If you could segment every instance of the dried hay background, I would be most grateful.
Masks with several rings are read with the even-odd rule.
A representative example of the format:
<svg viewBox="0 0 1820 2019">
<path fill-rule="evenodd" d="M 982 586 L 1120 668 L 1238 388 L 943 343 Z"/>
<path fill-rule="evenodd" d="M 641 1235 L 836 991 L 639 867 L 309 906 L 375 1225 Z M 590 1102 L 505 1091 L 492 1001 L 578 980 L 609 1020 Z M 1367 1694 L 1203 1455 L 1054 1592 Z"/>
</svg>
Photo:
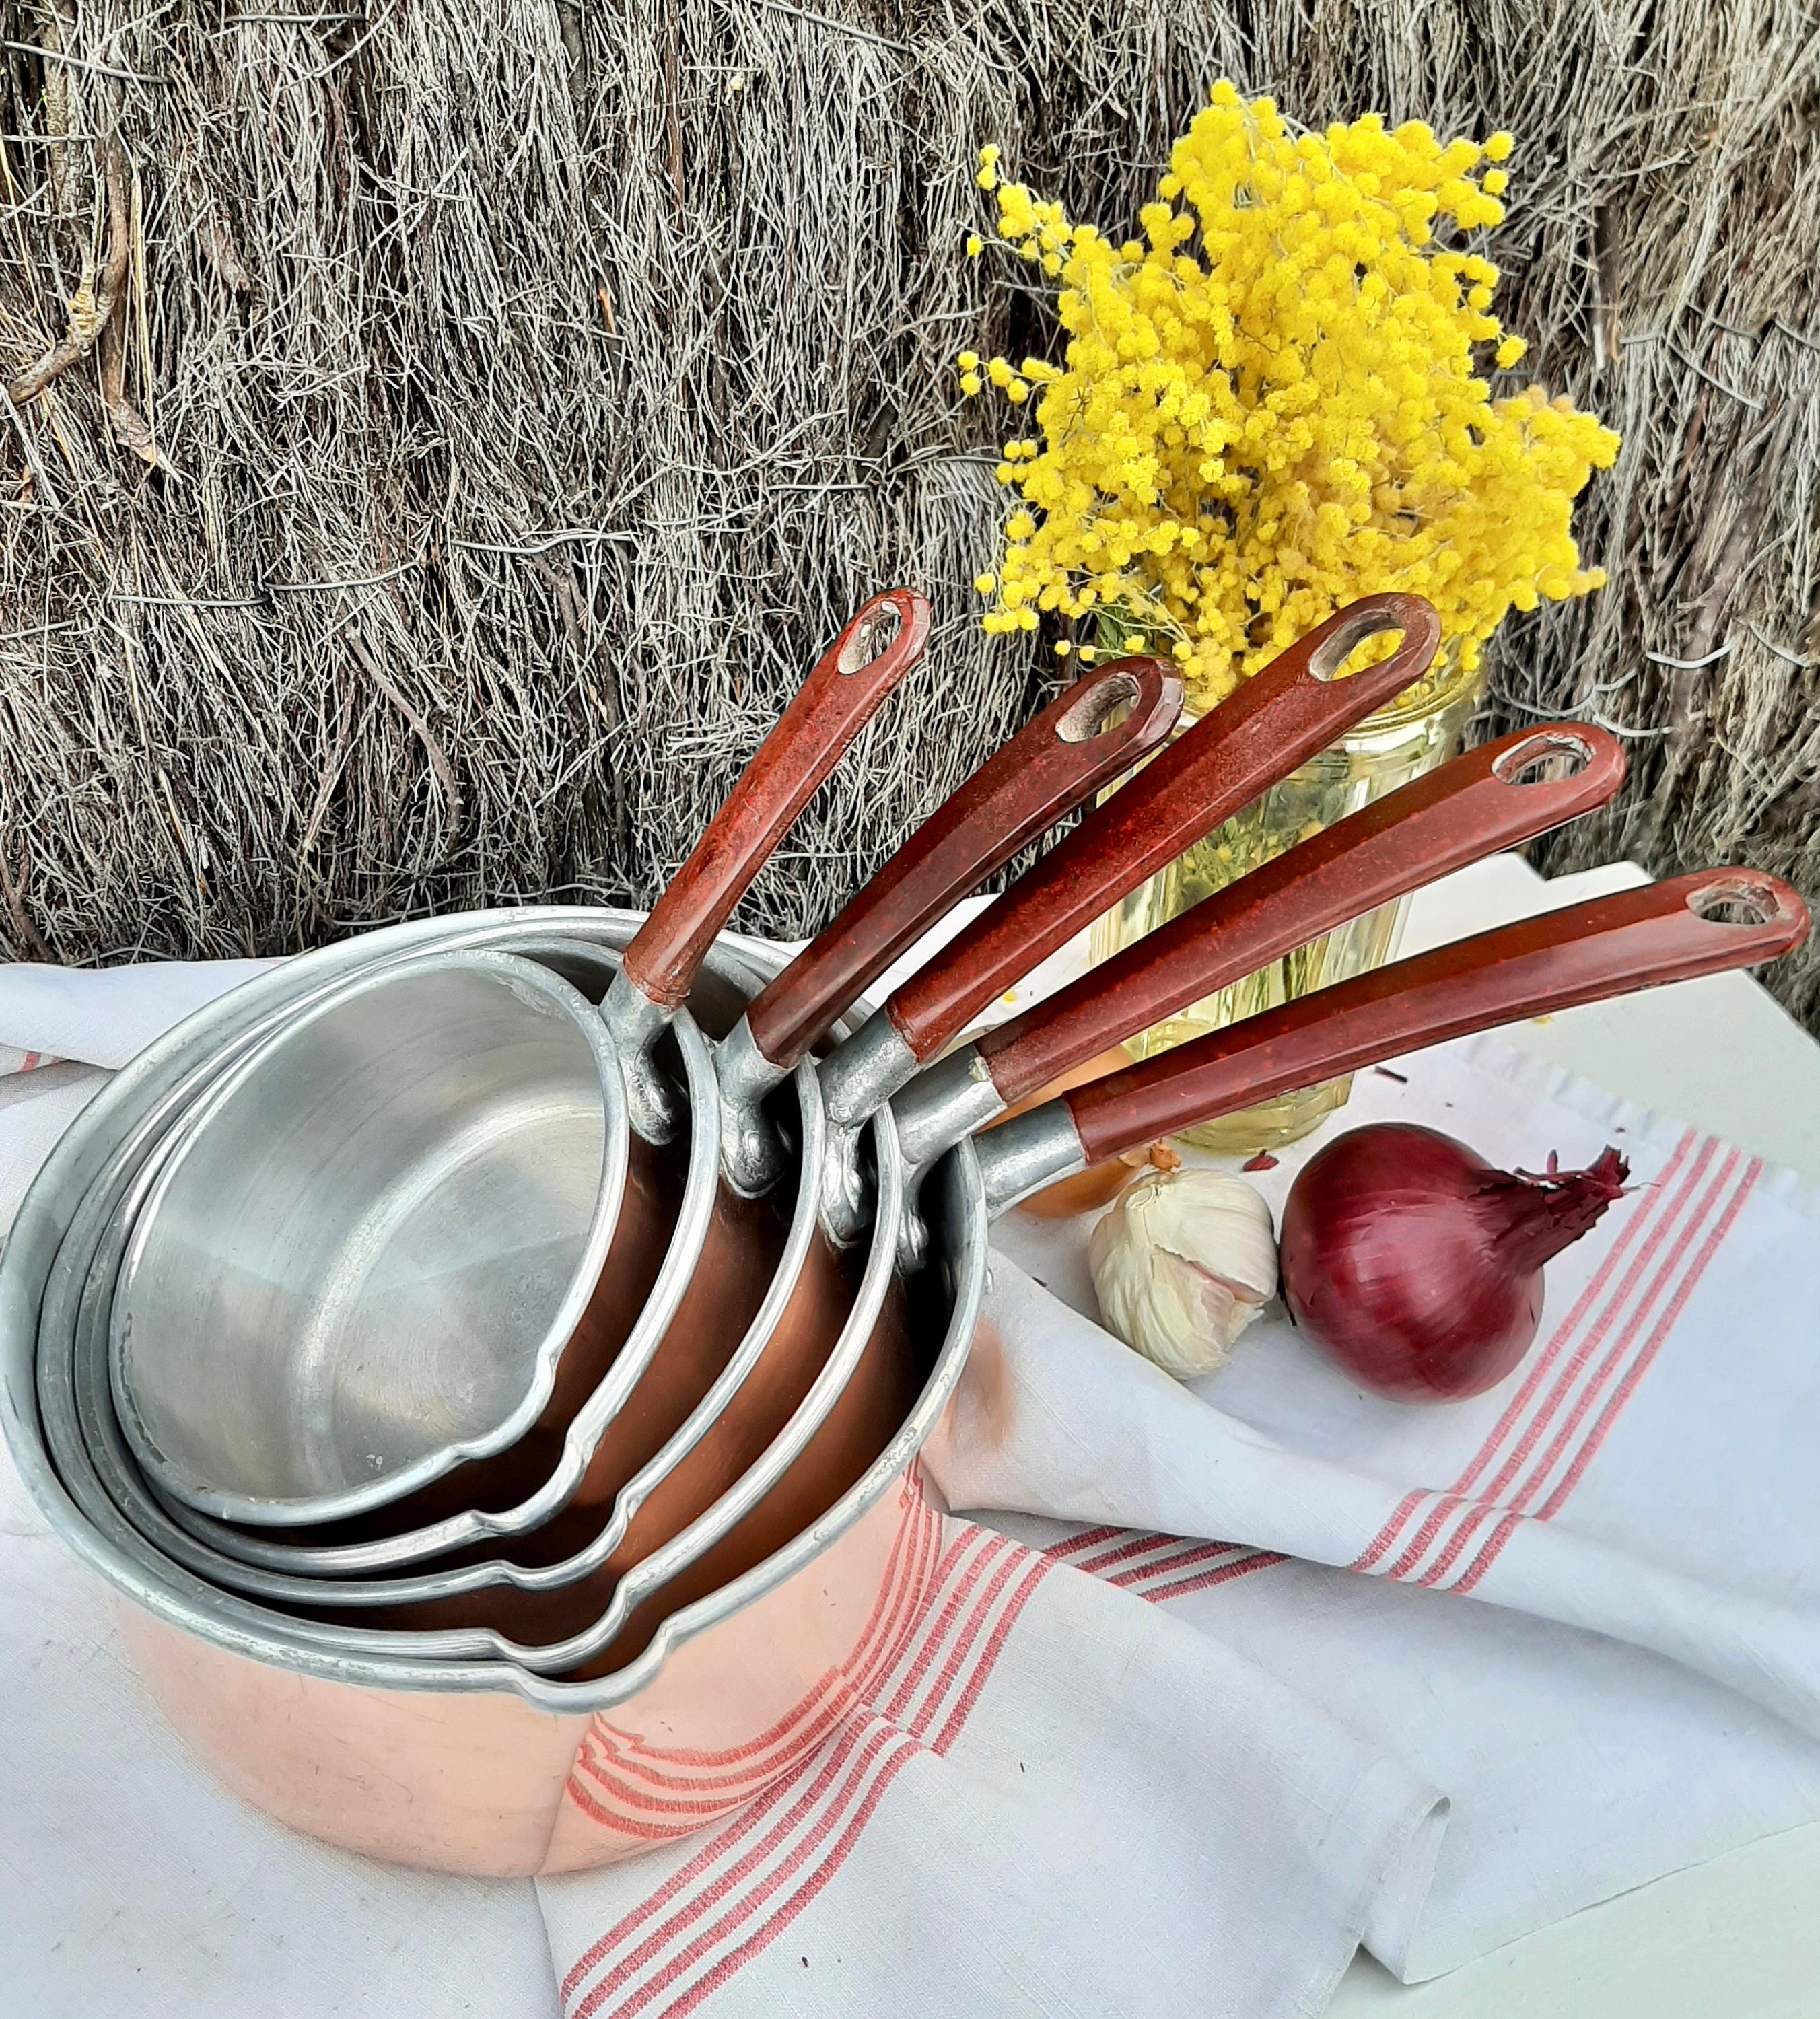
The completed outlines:
<svg viewBox="0 0 1820 2019">
<path fill-rule="evenodd" d="M 1506 322 L 1534 339 L 1524 367 L 1621 426 L 1625 453 L 1581 508 L 1583 542 L 1615 585 L 1585 604 L 1509 625 L 1496 651 L 1487 727 L 1588 707 L 1631 737 L 1634 780 L 1621 807 L 1544 849 L 1553 868 L 1632 853 L 1660 871 L 1736 857 L 1820 887 L 1816 473 L 1820 468 L 1820 172 L 1815 25 L 1793 0 L 950 0 L 890 10 L 849 0 L 5 0 L 0 375 L 32 393 L 31 366 L 61 339 L 71 361 L 37 397 L 0 401 L 0 929 L 13 955 L 74 960 L 278 951 L 406 912 L 551 894 L 647 901 L 814 654 L 862 595 L 899 578 L 924 585 L 937 605 L 930 658 L 811 809 L 745 908 L 750 926 L 806 930 L 1035 703 L 1053 672 L 1046 644 L 982 637 L 967 583 L 992 554 L 1000 506 L 980 410 L 956 411 L 952 353 L 1053 340 L 1017 272 L 960 253 L 982 212 L 972 157 L 992 139 L 1012 170 L 1109 226 L 1129 216 L 1209 79 L 1228 73 L 1311 123 L 1376 107 L 1448 130 L 1517 132 L 1516 202 L 1497 240 Z M 1820 1015 L 1820 959 L 1778 979 L 1796 1010 Z"/>
</svg>

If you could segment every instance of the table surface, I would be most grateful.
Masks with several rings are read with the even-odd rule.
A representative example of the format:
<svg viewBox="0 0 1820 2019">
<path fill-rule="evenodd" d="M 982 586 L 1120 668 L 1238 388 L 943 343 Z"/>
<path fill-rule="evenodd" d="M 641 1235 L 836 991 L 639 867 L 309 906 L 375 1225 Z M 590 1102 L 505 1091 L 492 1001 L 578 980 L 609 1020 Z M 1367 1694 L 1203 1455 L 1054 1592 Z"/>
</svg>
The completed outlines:
<svg viewBox="0 0 1820 2019">
<path fill-rule="evenodd" d="M 1362 1954 L 1348 1973 L 1329 2010 L 1336 2019 L 1811 2019 L 1820 2003 L 1820 1823 L 1781 1834 L 1662 1879 L 1530 1935 L 1426 1985 L 1403 1986 Z M 1820 1047 L 1751 979 L 1735 973 L 1682 984 L 1517 1027 L 1502 1034 L 1511 1044 L 1601 1086 L 1709 1131 L 1820 1182 Z M 1628 864 L 1546 882 L 1509 856 L 1445 880 L 1415 900 L 1403 944 L 1408 952 L 1570 901 L 1648 880 Z"/>
</svg>

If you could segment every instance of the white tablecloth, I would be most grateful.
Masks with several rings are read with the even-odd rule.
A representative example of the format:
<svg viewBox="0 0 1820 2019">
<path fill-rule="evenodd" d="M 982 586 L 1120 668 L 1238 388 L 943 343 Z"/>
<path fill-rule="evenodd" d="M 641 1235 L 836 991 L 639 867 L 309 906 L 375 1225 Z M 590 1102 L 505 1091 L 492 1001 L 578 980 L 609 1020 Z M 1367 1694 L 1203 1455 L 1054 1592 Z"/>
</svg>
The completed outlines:
<svg viewBox="0 0 1820 2019">
<path fill-rule="evenodd" d="M 53 1672 L 54 1687 L 32 1689 L 33 1720 L 9 1720 L 0 1745 L 12 1760 L 32 1763 L 0 1822 L 0 1859 L 19 1874 L 29 1911 L 0 1916 L 0 1972 L 7 2008 L 54 2016 L 96 2007 L 141 2014 L 240 2013 L 257 2001 L 300 2016 L 466 2013 L 492 2019 L 546 2019 L 558 2008 L 534 1890 L 527 1884 L 479 1884 L 399 1872 L 309 1845 L 242 1810 L 200 1776 L 143 1702 L 118 1657 L 100 1594 L 45 1538 L 10 1478 L 0 1490 L 0 1531 L 13 1539 L 0 1624 L 11 1658 Z M 1799 1093 L 1820 1085 L 1815 1049 L 1749 983 L 1732 977 L 1568 1017 L 1521 1037 L 1532 1049 L 1564 1048 L 1583 1071 L 1783 1161 L 1820 1169 L 1820 1102 Z M 1720 2003 L 1677 2004 L 1699 1974 L 1671 1959 L 1699 1954 L 1701 1898 L 1761 1916 L 1812 1832 L 1796 1832 L 1749 1854 L 1771 1879 L 1741 1894 L 1722 1860 L 1705 1895 L 1698 1871 L 1645 1890 L 1672 1903 L 1644 1925 L 1648 1940 L 1587 1932 L 1611 1908 L 1525 1941 L 1424 1990 L 1406 1991 L 1363 1966 L 1342 1988 L 1335 2010 L 1373 2009 L 1387 1998 L 1424 2014 L 1568 2010 L 1563 1991 L 1546 2006 L 1531 2002 L 1554 1958 L 1576 1958 L 1579 1976 L 1622 1956 L 1624 1978 L 1670 1959 L 1653 2013 L 1715 2010 L 1758 2019 L 1797 1930 L 1774 1921 L 1739 1952 Z M 1412 937 L 1440 937 L 1561 898 L 1507 861 L 1468 872 L 1419 901 Z M 1525 1643 L 1526 1659 L 1560 1663 L 1560 1688 L 1625 1692 L 1624 1662 L 1659 1658 L 1525 1620 L 1512 1629 L 1566 1638 Z M 1350 1596 L 1322 1586 L 1344 1574 L 1290 1566 L 1278 1583 L 1306 1582 L 1312 1617 L 1343 1643 Z M 97 1017 L 87 1051 L 114 1065 L 133 1048 L 129 984 L 118 1005 Z M 56 976 L 39 973 L 0 1044 L 40 1049 L 49 1029 L 30 1015 L 30 990 L 56 989 Z M 1283 1635 L 1280 1609 L 1269 1629 L 1253 1622 L 1260 1653 L 1292 1680 L 1299 1637 Z M 1457 1825 L 1448 1838 L 1448 1856 L 1525 1858 L 1525 1845 L 1474 1840 Z M 56 1067 L 56 1105 L 67 1118 L 96 1082 L 78 1066 Z M 53 1846 L 83 1879 L 48 1896 L 30 1883 Z M 1807 1798 L 1805 1753 L 1789 1755 L 1789 1820 Z M 1410 1632 L 1412 1675 L 1425 1633 L 1455 1631 L 1434 1607 Z M 1717 1006 L 1735 1041 L 1727 1048 L 1701 1042 Z M 30 1129 L 60 1127 L 50 1103 L 32 1102 Z M 1242 1627 L 1248 1602 L 1235 1583 L 1224 1618 Z M 1766 1070 L 1779 1046 L 1796 1079 Z M 1417 1598 L 1373 1588 L 1358 1600 Z M 1476 1655 L 1496 1669 L 1495 1644 Z"/>
</svg>

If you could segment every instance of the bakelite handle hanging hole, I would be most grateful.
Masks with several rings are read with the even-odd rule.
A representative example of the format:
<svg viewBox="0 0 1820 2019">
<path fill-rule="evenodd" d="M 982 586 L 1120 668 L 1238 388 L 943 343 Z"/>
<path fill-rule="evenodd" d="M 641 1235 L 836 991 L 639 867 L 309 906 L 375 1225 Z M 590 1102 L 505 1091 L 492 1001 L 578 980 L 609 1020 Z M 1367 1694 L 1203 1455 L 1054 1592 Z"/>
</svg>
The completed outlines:
<svg viewBox="0 0 1820 2019">
<path fill-rule="evenodd" d="M 836 663 L 842 676 L 852 676 L 876 660 L 896 640 L 902 629 L 902 618 L 895 603 L 886 601 L 861 616 L 840 648 Z"/>
<path fill-rule="evenodd" d="M 1760 926 L 1771 923 L 1781 910 L 1772 894 L 1740 878 L 1709 884 L 1688 894 L 1688 907 L 1702 919 L 1716 923 Z"/>
<path fill-rule="evenodd" d="M 1564 730 L 1541 730 L 1501 755 L 1492 765 L 1493 774 L 1506 785 L 1521 786 L 1571 778 L 1586 769 L 1592 761 L 1593 750 L 1584 739 Z"/>
<path fill-rule="evenodd" d="M 1137 680 L 1129 673 L 1113 672 L 1077 699 L 1063 714 L 1056 729 L 1060 740 L 1072 744 L 1084 743 L 1108 732 L 1138 699 L 1140 690 Z"/>
<path fill-rule="evenodd" d="M 1307 670 L 1311 677 L 1325 683 L 1339 676 L 1351 653 L 1369 640 L 1382 635 L 1395 634 L 1401 639 L 1405 634 L 1403 625 L 1380 611 L 1365 610 L 1344 622 L 1311 654 Z"/>
</svg>

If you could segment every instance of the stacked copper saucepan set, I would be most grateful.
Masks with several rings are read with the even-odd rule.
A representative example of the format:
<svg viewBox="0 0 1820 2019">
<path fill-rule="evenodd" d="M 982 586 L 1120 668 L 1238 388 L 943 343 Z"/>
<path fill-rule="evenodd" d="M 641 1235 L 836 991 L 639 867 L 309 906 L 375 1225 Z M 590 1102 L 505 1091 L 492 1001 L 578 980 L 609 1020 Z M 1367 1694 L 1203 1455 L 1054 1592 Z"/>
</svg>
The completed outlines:
<svg viewBox="0 0 1820 2019">
<path fill-rule="evenodd" d="M 651 914 L 540 906 L 409 923 L 288 961 L 204 1008 L 142 1053 L 74 1123 L 31 1188 L 0 1261 L 0 1407 L 26 1483 L 56 1528 L 123 1594 L 129 1640 L 168 1716 L 232 1787 L 303 1829 L 379 1854 L 461 1871 L 554 1872 L 626 1856 L 737 1809 L 839 1729 L 895 1655 L 937 1570 L 914 1459 L 956 1383 L 979 1316 L 991 1217 L 1035 1190 L 1195 1122 L 1456 1034 L 1786 952 L 1806 929 L 1799 899 L 1767 875 L 1716 870 L 1556 912 L 1347 981 L 1033 1106 L 1030 1096 L 1187 1003 L 1427 882 L 1601 804 L 1622 778 L 1620 747 L 1598 728 L 1554 723 L 1481 747 L 1321 831 L 1009 1023 L 981 1031 L 981 1013 L 1034 966 L 1184 850 L 1423 675 L 1438 643 L 1435 614 L 1417 597 L 1380 594 L 1350 605 L 1179 735 L 1180 686 L 1160 662 L 1128 658 L 1079 680 L 963 786 L 794 961 L 723 930 L 765 856 L 923 647 L 927 607 L 899 590 L 868 604 L 815 668 Z M 1087 816 L 876 1010 L 859 999 L 946 910 L 1071 812 L 1097 798 Z M 1335 678 L 1380 633 L 1396 649 Z"/>
</svg>

